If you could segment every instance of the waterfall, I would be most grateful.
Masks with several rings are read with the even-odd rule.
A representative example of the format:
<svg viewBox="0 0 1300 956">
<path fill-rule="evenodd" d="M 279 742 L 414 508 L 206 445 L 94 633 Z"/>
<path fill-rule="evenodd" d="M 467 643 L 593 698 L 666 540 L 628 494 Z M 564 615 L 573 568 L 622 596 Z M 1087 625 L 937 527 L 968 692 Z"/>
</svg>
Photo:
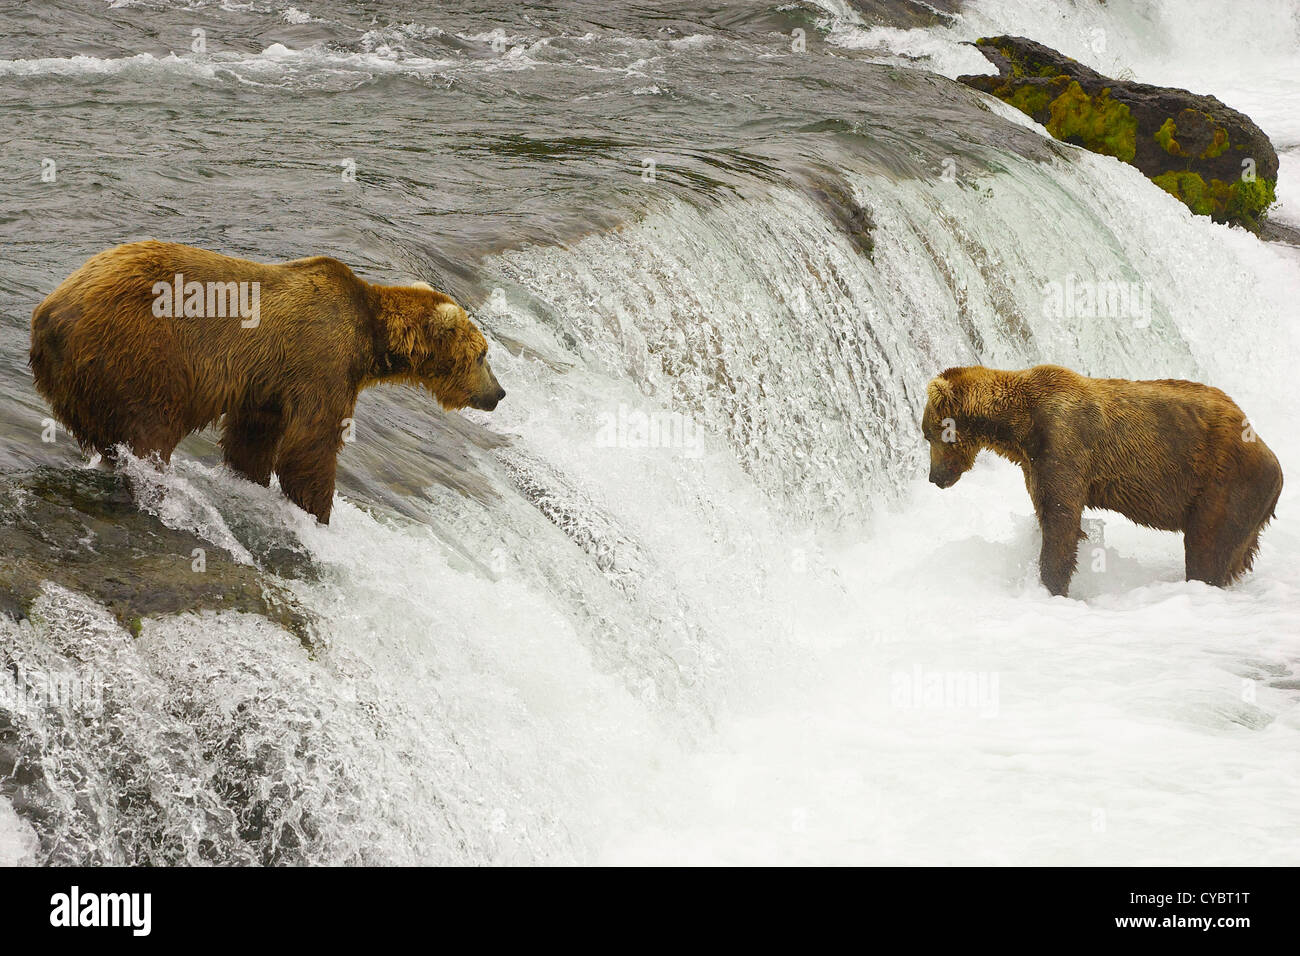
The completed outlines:
<svg viewBox="0 0 1300 956">
<path fill-rule="evenodd" d="M 1300 720 L 1294 681 L 1300 541 L 1286 490 L 1252 576 L 1229 591 L 1183 582 L 1181 541 L 1105 515 L 1069 599 L 1052 599 L 1037 584 L 1037 530 L 1018 470 L 989 456 L 948 493 L 927 486 L 919 423 L 927 379 L 949 365 L 1059 363 L 1096 376 L 1197 378 L 1234 396 L 1291 474 L 1298 451 L 1291 419 L 1300 280 L 1297 251 L 1197 217 L 1124 164 L 1055 143 L 1034 159 L 1008 149 L 988 163 L 938 153 L 929 175 L 890 175 L 876 162 L 844 160 L 831 203 L 793 174 L 708 199 L 665 190 L 619 226 L 491 252 L 473 264 L 474 316 L 491 340 L 493 366 L 510 396 L 495 413 L 435 427 L 472 483 L 429 482 L 400 509 L 345 494 L 323 528 L 278 495 L 185 454 L 164 472 L 129 462 L 138 507 L 275 581 L 311 621 L 305 636 L 239 610 L 144 619 L 135 635 L 86 594 L 50 583 L 22 623 L 0 615 L 0 774 L 17 782 L 0 794 L 0 862 L 189 863 L 875 862 L 1293 863 L 1289 831 Z M 962 24 L 923 31 L 933 49 L 957 56 L 954 36 L 1035 5 L 976 3 Z M 383 469 L 379 452 L 344 452 L 362 487 Z M 70 677 L 94 677 L 77 706 L 50 707 Z M 846 18 L 830 35 L 849 45 L 869 31 Z M 30 502 L 17 492 L 4 513 L 21 516 Z M 993 112 L 1028 128 L 1015 110 L 990 102 Z M 280 575 L 267 555 L 294 557 Z"/>
</svg>

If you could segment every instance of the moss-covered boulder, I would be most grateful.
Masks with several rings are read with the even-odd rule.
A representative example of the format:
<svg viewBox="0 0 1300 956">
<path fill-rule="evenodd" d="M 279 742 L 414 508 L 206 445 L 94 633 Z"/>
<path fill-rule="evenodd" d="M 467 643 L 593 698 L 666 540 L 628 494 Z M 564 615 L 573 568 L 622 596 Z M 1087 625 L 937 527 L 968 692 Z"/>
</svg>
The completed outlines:
<svg viewBox="0 0 1300 956">
<path fill-rule="evenodd" d="M 999 36 L 979 39 L 975 45 L 999 71 L 997 75 L 960 77 L 961 82 L 994 95 L 1025 112 L 1057 138 L 1134 165 L 1159 186 L 1174 195 L 1196 213 L 1257 231 L 1267 208 L 1274 202 L 1278 160 L 1269 139 L 1248 116 L 1228 107 L 1212 96 L 1109 78 L 1049 48 L 1022 37 Z"/>
</svg>

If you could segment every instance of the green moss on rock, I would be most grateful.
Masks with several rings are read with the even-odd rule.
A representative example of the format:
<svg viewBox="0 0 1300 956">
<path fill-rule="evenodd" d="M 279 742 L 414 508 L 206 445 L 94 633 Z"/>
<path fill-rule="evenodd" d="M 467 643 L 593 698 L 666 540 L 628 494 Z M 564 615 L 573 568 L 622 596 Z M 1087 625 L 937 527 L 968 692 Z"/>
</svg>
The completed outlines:
<svg viewBox="0 0 1300 956">
<path fill-rule="evenodd" d="M 1251 181 L 1237 180 L 1230 182 L 1212 178 L 1208 183 L 1199 173 L 1191 171 L 1172 171 L 1153 178 L 1154 183 L 1184 203 L 1195 213 L 1208 216 L 1220 222 L 1231 221 L 1251 225 L 1257 224 L 1260 217 L 1275 200 L 1275 185 L 1273 181 L 1257 178 Z"/>
<path fill-rule="evenodd" d="M 1200 159 L 1212 159 L 1220 155 L 1228 149 L 1229 145 L 1229 137 L 1226 130 L 1220 127 L 1216 127 L 1214 131 L 1212 143 L 1200 154 Z"/>
<path fill-rule="evenodd" d="M 1077 81 L 1071 83 L 1061 95 L 1051 102 L 1047 129 L 1056 138 L 1082 146 L 1094 152 L 1115 157 L 1129 163 L 1136 154 L 1137 123 L 1126 106 L 1111 99 L 1108 88 L 1102 89 L 1097 96 L 1089 96 Z"/>
<path fill-rule="evenodd" d="M 1010 65 L 1012 75 L 1017 78 L 1031 77 L 1048 78 L 1053 77 L 1061 72 L 1058 64 L 1028 55 L 1022 50 L 1005 43 L 998 43 L 996 39 L 980 38 L 975 41 L 977 46 L 991 46 L 1005 57 Z"/>
<path fill-rule="evenodd" d="M 1183 115 L 1190 116 L 1201 129 L 1199 135 L 1203 143 L 1207 133 L 1210 137 L 1210 141 L 1201 151 L 1198 158 L 1204 160 L 1213 159 L 1225 152 L 1230 145 L 1228 132 L 1222 127 L 1215 125 L 1211 117 L 1201 112 L 1186 110 Z M 1172 117 L 1165 120 L 1160 128 L 1154 135 L 1156 142 L 1170 155 L 1183 157 L 1189 155 L 1176 138 L 1179 128 Z"/>
<path fill-rule="evenodd" d="M 1047 109 L 1052 99 L 1051 93 L 1044 86 L 1030 85 L 1023 85 L 1006 97 L 1005 101 L 1030 116 L 1035 117 Z"/>
<path fill-rule="evenodd" d="M 1257 178 L 1250 182 L 1238 180 L 1230 186 L 1225 215 L 1226 221 L 1239 221 L 1257 225 L 1260 218 L 1276 200 L 1276 185 L 1274 181 Z"/>
<path fill-rule="evenodd" d="M 1175 138 L 1177 131 L 1177 127 L 1172 118 L 1168 118 L 1154 135 L 1157 142 L 1165 151 L 1172 155 L 1183 155 L 1182 148 Z"/>
</svg>

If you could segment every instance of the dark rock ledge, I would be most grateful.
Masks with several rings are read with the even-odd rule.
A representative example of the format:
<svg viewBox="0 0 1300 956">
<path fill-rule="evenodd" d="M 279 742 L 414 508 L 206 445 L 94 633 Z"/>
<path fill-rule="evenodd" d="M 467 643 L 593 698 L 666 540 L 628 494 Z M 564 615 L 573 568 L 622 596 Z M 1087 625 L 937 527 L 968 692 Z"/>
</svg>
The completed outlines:
<svg viewBox="0 0 1300 956">
<path fill-rule="evenodd" d="M 173 529 L 137 507 L 122 476 L 96 469 L 59 469 L 47 467 L 0 477 L 0 614 L 22 620 L 48 581 L 87 595 L 106 607 L 128 631 L 137 636 L 146 617 L 204 611 L 240 611 L 262 615 L 297 636 L 310 653 L 314 650 L 314 623 L 280 581 L 286 577 L 310 577 L 311 569 L 295 554 L 271 552 L 258 556 L 259 568 L 237 562 L 221 549 L 190 533 Z M 195 549 L 203 550 L 203 570 L 194 570 Z"/>
</svg>

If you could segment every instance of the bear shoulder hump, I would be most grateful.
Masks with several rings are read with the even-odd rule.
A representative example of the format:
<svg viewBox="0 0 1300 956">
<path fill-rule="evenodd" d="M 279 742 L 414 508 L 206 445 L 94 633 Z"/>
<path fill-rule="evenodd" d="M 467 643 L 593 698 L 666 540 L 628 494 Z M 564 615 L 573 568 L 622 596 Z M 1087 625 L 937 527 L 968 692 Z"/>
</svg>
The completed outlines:
<svg viewBox="0 0 1300 956">
<path fill-rule="evenodd" d="M 328 287 L 342 293 L 353 294 L 362 293 L 366 284 L 346 264 L 332 257 L 326 256 L 315 256 L 282 263 L 279 268 L 289 274 L 310 282 L 315 288 Z"/>
<path fill-rule="evenodd" d="M 323 255 L 296 259 L 282 263 L 281 268 L 306 273 L 318 273 L 327 274 L 342 279 L 356 280 L 356 276 L 348 265 L 335 258 Z"/>
</svg>

